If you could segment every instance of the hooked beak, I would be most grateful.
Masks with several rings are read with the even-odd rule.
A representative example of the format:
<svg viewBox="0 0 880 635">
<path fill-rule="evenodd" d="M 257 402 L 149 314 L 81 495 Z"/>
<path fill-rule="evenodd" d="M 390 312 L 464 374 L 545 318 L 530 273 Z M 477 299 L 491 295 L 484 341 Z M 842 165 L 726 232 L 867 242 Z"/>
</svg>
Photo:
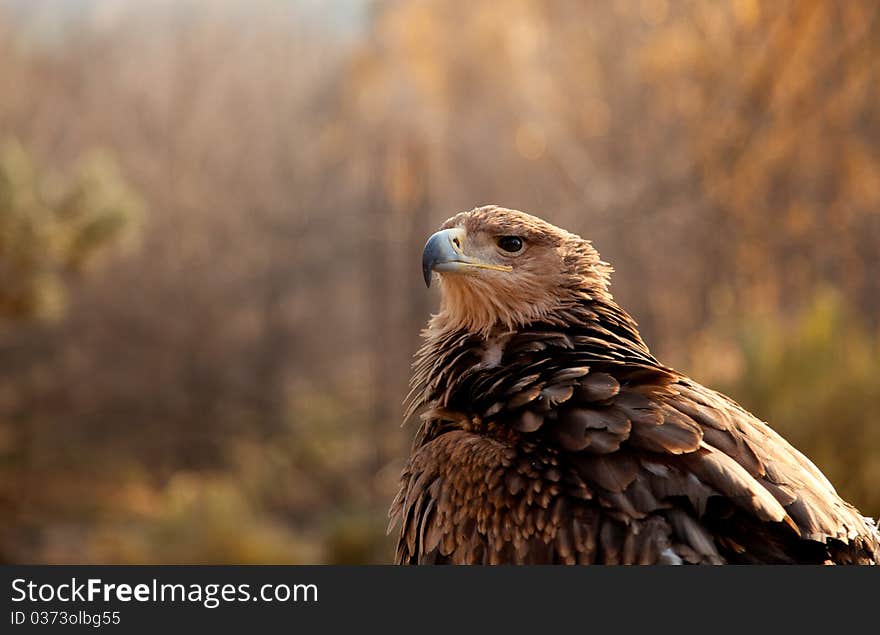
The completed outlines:
<svg viewBox="0 0 880 635">
<path fill-rule="evenodd" d="M 469 268 L 478 268 L 502 271 L 512 271 L 511 266 L 486 263 L 472 257 L 465 255 L 462 248 L 466 232 L 463 228 L 453 228 L 435 232 L 428 240 L 424 248 L 422 262 L 424 279 L 427 287 L 431 286 L 432 272 L 451 272 Z"/>
</svg>

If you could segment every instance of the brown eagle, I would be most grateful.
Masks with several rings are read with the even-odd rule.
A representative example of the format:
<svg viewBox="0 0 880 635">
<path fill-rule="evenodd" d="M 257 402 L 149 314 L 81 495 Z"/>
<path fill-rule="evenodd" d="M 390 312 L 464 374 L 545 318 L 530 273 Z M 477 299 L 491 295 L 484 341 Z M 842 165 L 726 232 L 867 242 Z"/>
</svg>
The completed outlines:
<svg viewBox="0 0 880 635">
<path fill-rule="evenodd" d="M 588 241 L 526 213 L 489 205 L 451 217 L 427 242 L 422 258 L 426 284 L 438 272 L 442 295 L 440 311 L 431 317 L 415 362 L 407 416 L 421 412 L 421 424 L 390 512 L 392 527 L 400 525 L 397 563 L 525 564 L 840 563 L 876 564 L 880 558 L 880 538 L 874 523 L 841 498 L 816 466 L 763 422 L 726 397 L 661 364 L 645 345 L 632 318 L 613 300 L 608 288 L 611 269 Z"/>
</svg>

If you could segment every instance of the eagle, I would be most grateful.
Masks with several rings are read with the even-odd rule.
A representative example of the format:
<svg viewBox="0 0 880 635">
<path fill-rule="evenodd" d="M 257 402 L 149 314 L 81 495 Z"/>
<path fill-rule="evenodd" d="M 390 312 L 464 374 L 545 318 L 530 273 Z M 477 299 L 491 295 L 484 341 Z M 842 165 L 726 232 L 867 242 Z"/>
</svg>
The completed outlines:
<svg viewBox="0 0 880 635">
<path fill-rule="evenodd" d="M 609 289 L 611 268 L 588 241 L 534 216 L 498 206 L 484 206 L 455 215 L 428 239 L 422 256 L 426 285 L 438 274 L 442 302 L 422 334 L 424 341 L 415 358 L 406 418 L 420 414 L 420 424 L 391 509 L 389 532 L 399 527 L 395 561 L 400 564 L 878 564 L 880 541 L 875 523 L 842 498 L 814 464 L 765 423 L 731 399 L 658 362 L 645 344 L 632 317 L 614 301 Z"/>
</svg>

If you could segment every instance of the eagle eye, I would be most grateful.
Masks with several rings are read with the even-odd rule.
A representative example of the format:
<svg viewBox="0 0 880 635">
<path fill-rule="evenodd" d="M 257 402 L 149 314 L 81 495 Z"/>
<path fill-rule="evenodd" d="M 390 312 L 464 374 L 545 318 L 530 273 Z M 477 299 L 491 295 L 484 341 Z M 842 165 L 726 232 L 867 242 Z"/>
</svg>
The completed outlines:
<svg viewBox="0 0 880 635">
<path fill-rule="evenodd" d="M 508 253 L 519 253 L 523 248 L 524 244 L 523 239 L 517 236 L 500 236 L 497 241 L 499 248 Z"/>
</svg>

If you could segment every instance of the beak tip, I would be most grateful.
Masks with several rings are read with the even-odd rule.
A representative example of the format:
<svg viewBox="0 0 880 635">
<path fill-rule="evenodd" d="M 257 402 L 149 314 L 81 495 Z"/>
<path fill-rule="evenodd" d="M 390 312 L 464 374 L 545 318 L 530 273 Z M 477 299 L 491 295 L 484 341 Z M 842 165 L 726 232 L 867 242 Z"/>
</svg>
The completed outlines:
<svg viewBox="0 0 880 635">
<path fill-rule="evenodd" d="M 439 231 L 429 237 L 423 250 L 422 257 L 422 263 L 423 275 L 426 287 L 430 288 L 433 272 L 447 269 L 437 269 L 458 261 L 459 255 L 453 246 L 459 244 L 455 237 L 462 230 L 453 228 Z"/>
</svg>

